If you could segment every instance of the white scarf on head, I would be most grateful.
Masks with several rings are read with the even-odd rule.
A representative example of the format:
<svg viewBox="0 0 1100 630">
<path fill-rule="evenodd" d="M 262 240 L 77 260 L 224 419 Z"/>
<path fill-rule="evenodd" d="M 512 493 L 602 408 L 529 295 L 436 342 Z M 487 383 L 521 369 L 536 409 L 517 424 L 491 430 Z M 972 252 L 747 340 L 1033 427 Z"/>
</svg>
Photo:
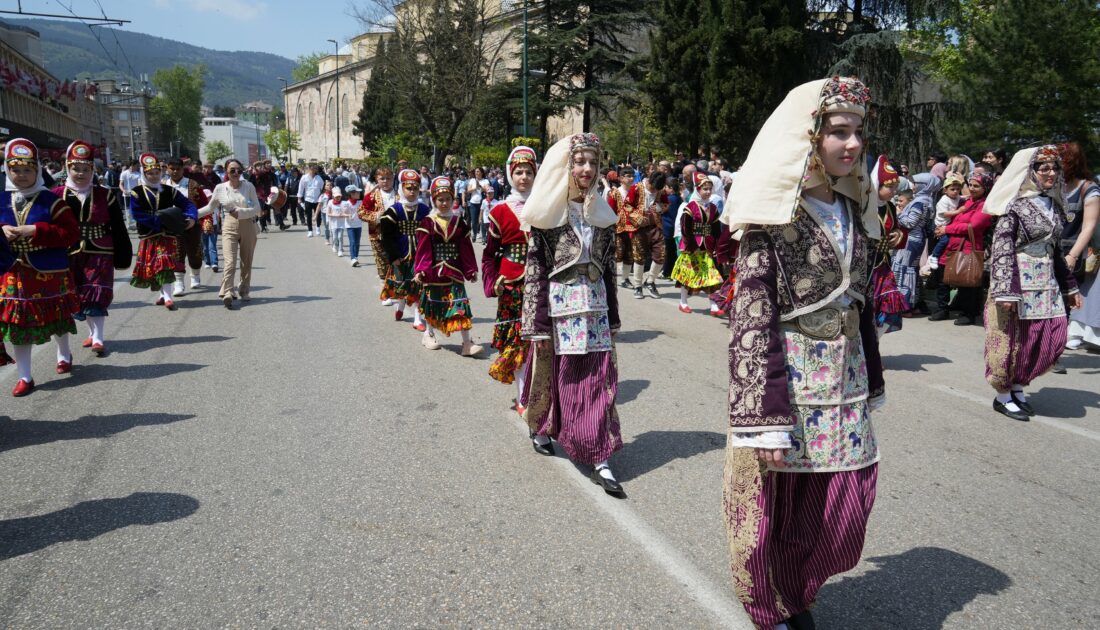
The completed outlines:
<svg viewBox="0 0 1100 630">
<path fill-rule="evenodd" d="M 68 170 L 65 184 L 66 188 L 76 193 L 79 199 L 83 202 L 84 200 L 91 191 L 94 185 L 91 181 L 85 187 L 81 187 L 72 179 L 72 170 Z"/>
<path fill-rule="evenodd" d="M 6 162 L 2 169 L 5 175 L 5 191 L 9 192 L 18 193 L 26 197 L 28 197 L 38 192 L 47 190 L 44 182 L 41 166 L 35 163 L 36 173 L 36 181 L 31 187 L 25 188 L 21 188 L 16 185 L 8 171 Z"/>
<path fill-rule="evenodd" d="M 519 216 L 522 230 L 529 231 L 532 227 L 542 229 L 554 229 L 568 224 L 569 205 L 575 193 L 579 193 L 572 176 L 571 136 L 566 136 L 553 145 L 546 154 L 529 196 Z M 597 187 L 594 182 L 584 194 L 582 205 L 584 222 L 601 229 L 611 226 L 617 222 L 619 216 L 610 207 L 605 199 L 597 193 Z"/>
</svg>

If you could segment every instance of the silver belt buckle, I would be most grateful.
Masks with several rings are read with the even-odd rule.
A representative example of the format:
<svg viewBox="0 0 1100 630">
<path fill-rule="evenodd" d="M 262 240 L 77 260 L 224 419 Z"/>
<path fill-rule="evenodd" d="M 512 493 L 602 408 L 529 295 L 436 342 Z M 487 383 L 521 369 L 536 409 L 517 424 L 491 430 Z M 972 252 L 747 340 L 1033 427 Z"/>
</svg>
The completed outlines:
<svg viewBox="0 0 1100 630">
<path fill-rule="evenodd" d="M 824 340 L 831 340 L 839 337 L 844 327 L 841 314 L 838 309 L 829 307 L 799 316 L 796 321 L 798 330 L 809 337 Z"/>
</svg>

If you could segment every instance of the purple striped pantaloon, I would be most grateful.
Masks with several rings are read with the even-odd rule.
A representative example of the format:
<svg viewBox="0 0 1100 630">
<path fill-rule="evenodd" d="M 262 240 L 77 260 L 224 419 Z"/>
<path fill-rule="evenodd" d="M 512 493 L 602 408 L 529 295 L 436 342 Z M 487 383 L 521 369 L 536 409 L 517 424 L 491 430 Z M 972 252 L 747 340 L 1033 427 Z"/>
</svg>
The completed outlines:
<svg viewBox="0 0 1100 630">
<path fill-rule="evenodd" d="M 532 363 L 521 402 L 528 405 L 526 421 L 537 434 L 554 437 L 573 461 L 582 464 L 592 465 L 605 461 L 623 445 L 615 402 L 617 393 L 618 377 L 613 352 L 592 352 L 581 355 L 557 355 L 550 352 L 553 356 L 536 356 Z"/>
<path fill-rule="evenodd" d="M 998 306 L 994 300 L 988 300 L 986 307 L 985 373 L 987 382 L 998 391 L 1008 391 L 1014 385 L 1027 385 L 1052 368 L 1063 352 L 1068 338 L 1068 318 L 1063 316 L 1046 319 L 1020 320 L 1015 313 L 1008 313 Z"/>
<path fill-rule="evenodd" d="M 724 487 L 724 506 L 735 592 L 757 627 L 769 629 L 810 607 L 815 601 L 819 588 L 832 576 L 852 569 L 859 561 L 863 547 L 867 522 L 875 499 L 878 464 L 851 471 L 810 473 L 774 472 L 762 469 L 751 448 L 727 448 Z"/>
</svg>

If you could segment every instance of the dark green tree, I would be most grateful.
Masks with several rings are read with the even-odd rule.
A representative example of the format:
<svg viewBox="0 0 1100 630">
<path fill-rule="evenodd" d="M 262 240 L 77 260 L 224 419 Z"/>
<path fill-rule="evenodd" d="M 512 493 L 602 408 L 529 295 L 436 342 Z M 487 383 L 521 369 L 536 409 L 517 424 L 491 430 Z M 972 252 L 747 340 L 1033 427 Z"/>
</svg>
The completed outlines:
<svg viewBox="0 0 1100 630">
<path fill-rule="evenodd" d="M 649 95 L 657 125 L 661 130 L 666 145 L 685 151 L 685 155 L 693 155 L 695 147 L 703 141 L 703 121 L 700 115 L 705 74 L 708 64 L 709 42 L 716 29 L 702 20 L 703 0 L 660 0 L 655 20 L 656 26 L 650 33 L 651 54 L 648 60 L 648 69 L 642 88 Z"/>
<path fill-rule="evenodd" d="M 397 97 L 391 89 L 388 75 L 392 70 L 390 61 L 386 53 L 387 44 L 384 38 L 379 41 L 375 57 L 375 64 L 362 99 L 362 105 L 357 118 L 353 124 L 353 132 L 360 137 L 362 148 L 377 152 L 379 139 L 390 135 L 394 130 L 397 122 L 394 118 L 397 112 Z"/>
<path fill-rule="evenodd" d="M 151 145 L 158 147 L 170 147 L 179 142 L 180 154 L 196 153 L 202 138 L 201 107 L 207 70 L 204 65 L 190 67 L 178 64 L 172 68 L 158 70 L 153 74 L 152 83 L 158 93 L 149 104 L 149 120 Z"/>
</svg>

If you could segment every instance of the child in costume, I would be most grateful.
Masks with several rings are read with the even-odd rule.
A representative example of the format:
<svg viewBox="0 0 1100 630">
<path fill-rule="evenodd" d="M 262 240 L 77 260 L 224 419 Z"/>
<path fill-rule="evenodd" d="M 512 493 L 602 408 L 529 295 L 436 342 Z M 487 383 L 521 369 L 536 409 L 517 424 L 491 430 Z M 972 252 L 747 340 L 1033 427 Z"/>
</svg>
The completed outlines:
<svg viewBox="0 0 1100 630">
<path fill-rule="evenodd" d="M 463 338 L 462 356 L 473 356 L 481 352 L 482 347 L 472 343 L 470 332 L 472 325 L 472 312 L 463 280 L 475 281 L 477 276 L 477 264 L 470 236 L 470 228 L 466 221 L 454 211 L 454 186 L 448 177 L 437 177 L 431 182 L 430 191 L 433 208 L 428 216 L 421 220 L 416 232 L 415 277 L 421 288 L 419 308 L 427 323 L 422 343 L 429 350 L 440 349 L 433 332 L 438 328 L 446 337 L 457 330 Z"/>
<path fill-rule="evenodd" d="M 393 171 L 388 167 L 380 167 L 375 174 L 375 187 L 367 192 L 359 209 L 359 217 L 367 226 L 369 241 L 375 262 L 376 272 L 380 280 L 384 285 L 391 272 L 389 261 L 386 256 L 382 243 L 382 235 L 379 221 L 383 212 L 393 205 L 397 198 L 397 194 L 393 186 Z M 383 305 L 388 306 L 393 304 L 393 299 L 383 296 L 381 300 Z"/>
<path fill-rule="evenodd" d="M 684 313 L 692 313 L 686 301 L 689 295 L 700 292 L 710 294 L 724 282 L 715 262 L 716 247 L 721 230 L 719 222 L 719 210 L 711 200 L 713 181 L 704 173 L 695 171 L 694 176 L 696 194 L 686 206 L 680 218 L 681 228 L 680 254 L 674 267 L 671 277 L 680 289 L 680 301 L 679 310 Z M 711 313 L 720 312 L 717 304 L 711 303 Z"/>
<path fill-rule="evenodd" d="M 421 221 L 428 216 L 431 208 L 419 201 L 421 182 L 419 173 L 409 168 L 400 172 L 401 198 L 383 212 L 379 222 L 382 246 L 390 263 L 390 274 L 386 279 L 381 295 L 382 300 L 391 300 L 395 308 L 395 321 L 402 321 L 405 305 L 413 306 L 414 328 L 423 333 L 427 328 L 422 322 L 419 306 L 420 284 L 414 279 L 414 266 L 416 243 L 416 231 Z"/>
<path fill-rule="evenodd" d="M 162 171 L 156 156 L 151 153 L 143 153 L 139 160 L 142 171 L 141 182 L 130 191 L 129 208 L 138 228 L 139 246 L 136 261 L 130 283 L 134 286 L 160 292 L 155 304 L 163 305 L 170 310 L 175 310 L 172 292 L 175 275 L 177 251 L 177 239 L 175 233 L 191 227 L 197 220 L 197 209 L 187 196 L 176 189 L 161 183 Z M 184 225 L 172 225 L 181 221 Z"/>
<path fill-rule="evenodd" d="M 16 260 L 3 276 L 0 288 L 0 334 L 3 340 L 12 344 L 19 379 L 12 392 L 13 396 L 20 397 L 31 393 L 35 387 L 31 369 L 32 346 L 45 343 L 53 336 L 57 337 L 57 374 L 65 374 L 71 371 L 72 359 L 68 336 L 76 331 L 74 316 L 80 309 L 80 300 L 74 292 L 67 250 L 80 240 L 80 226 L 68 205 L 44 186 L 36 145 L 22 137 L 7 142 L 4 156 L 5 188 L 0 194 L 0 226 Z"/>
</svg>

